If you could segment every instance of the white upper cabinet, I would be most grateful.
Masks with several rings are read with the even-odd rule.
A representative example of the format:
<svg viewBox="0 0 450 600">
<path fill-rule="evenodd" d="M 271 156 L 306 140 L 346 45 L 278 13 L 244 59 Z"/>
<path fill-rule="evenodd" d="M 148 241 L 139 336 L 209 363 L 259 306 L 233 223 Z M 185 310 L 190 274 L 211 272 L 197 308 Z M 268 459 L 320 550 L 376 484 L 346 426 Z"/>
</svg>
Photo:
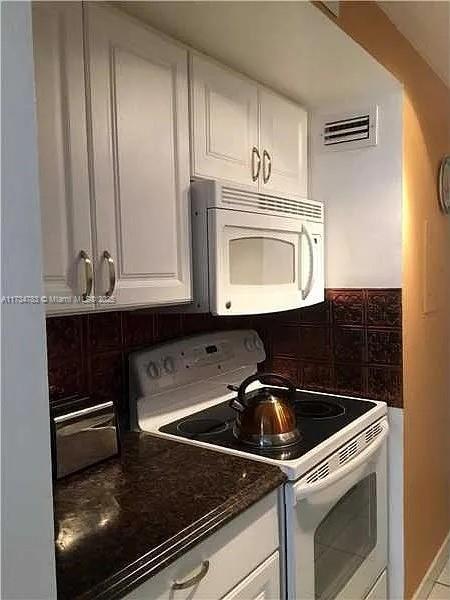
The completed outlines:
<svg viewBox="0 0 450 600">
<path fill-rule="evenodd" d="M 183 303 L 191 301 L 191 248 L 188 199 L 190 176 L 217 179 L 267 193 L 305 196 L 307 192 L 307 118 L 305 110 L 234 72 L 196 54 L 191 56 L 191 115 L 189 111 L 188 51 L 113 8 L 96 3 L 62 2 L 34 2 L 33 13 L 45 294 L 61 299 L 47 306 L 48 313 L 88 311 L 94 308 L 145 306 Z M 82 302 L 83 296 L 107 297 L 114 303 Z"/>
<path fill-rule="evenodd" d="M 191 123 L 192 173 L 194 177 L 212 178 L 245 185 L 266 193 L 307 196 L 307 113 L 303 108 L 232 71 L 198 55 L 191 55 Z"/>
<path fill-rule="evenodd" d="M 93 198 L 96 221 L 95 289 L 97 295 L 111 294 L 117 305 L 156 305 L 189 301 L 191 295 L 188 193 L 189 187 L 189 138 L 187 52 L 117 12 L 90 3 L 87 9 L 87 49 L 91 110 Z"/>
<path fill-rule="evenodd" d="M 260 105 L 260 147 L 262 154 L 261 178 L 262 182 L 261 190 L 277 194 L 294 194 L 307 197 L 307 112 L 301 107 L 282 97 L 260 87 L 259 95 Z"/>
<path fill-rule="evenodd" d="M 192 168 L 193 176 L 225 180 L 258 188 L 258 183 L 256 178 L 258 143 L 258 89 L 256 84 L 229 70 L 194 54 L 191 58 L 191 85 L 192 103 L 191 107 L 192 141 Z"/>
<path fill-rule="evenodd" d="M 38 131 L 41 218 L 42 226 L 45 295 L 60 297 L 61 303 L 47 304 L 47 311 L 56 313 L 66 310 L 87 310 L 93 307 L 89 304 L 72 304 L 72 298 L 91 291 L 92 248 L 85 103 L 82 15 L 81 3 L 61 2 L 40 2 L 33 5 L 33 23 Z"/>
</svg>

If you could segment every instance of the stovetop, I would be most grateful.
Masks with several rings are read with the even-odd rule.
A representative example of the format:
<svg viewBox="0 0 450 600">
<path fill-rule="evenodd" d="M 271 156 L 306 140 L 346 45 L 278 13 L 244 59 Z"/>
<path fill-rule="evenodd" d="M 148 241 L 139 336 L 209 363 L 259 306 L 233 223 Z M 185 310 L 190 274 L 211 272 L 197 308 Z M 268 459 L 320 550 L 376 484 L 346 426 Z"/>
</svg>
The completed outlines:
<svg viewBox="0 0 450 600">
<path fill-rule="evenodd" d="M 297 391 L 295 397 L 295 409 L 298 427 L 302 438 L 292 445 L 271 449 L 254 447 L 243 443 L 236 439 L 233 430 L 236 414 L 227 401 L 194 413 L 188 417 L 181 418 L 159 428 L 160 432 L 182 438 L 206 443 L 221 447 L 248 453 L 276 460 L 293 460 L 299 458 L 376 406 L 374 402 L 343 397 L 325 396 L 311 392 Z"/>
</svg>

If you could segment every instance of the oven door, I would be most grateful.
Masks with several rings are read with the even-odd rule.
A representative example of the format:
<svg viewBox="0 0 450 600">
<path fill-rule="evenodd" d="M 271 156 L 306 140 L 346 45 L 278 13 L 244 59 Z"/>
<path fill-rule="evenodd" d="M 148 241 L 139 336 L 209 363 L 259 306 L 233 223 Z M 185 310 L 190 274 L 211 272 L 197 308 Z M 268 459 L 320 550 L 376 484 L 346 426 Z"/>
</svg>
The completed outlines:
<svg viewBox="0 0 450 600">
<path fill-rule="evenodd" d="M 364 599 L 387 565 L 387 520 L 386 451 L 387 421 L 380 422 L 377 436 L 358 454 L 355 450 L 355 440 L 351 441 L 331 457 L 298 482 L 288 486 L 286 498 L 287 502 L 286 516 L 288 595 L 289 599 L 314 600 L 357 600 Z"/>
<path fill-rule="evenodd" d="M 301 307 L 305 299 L 310 295 L 314 274 L 314 242 L 304 222 L 298 219 L 221 209 L 208 209 L 208 236 L 210 309 L 213 314 L 222 315 L 238 315 L 274 312 Z"/>
</svg>

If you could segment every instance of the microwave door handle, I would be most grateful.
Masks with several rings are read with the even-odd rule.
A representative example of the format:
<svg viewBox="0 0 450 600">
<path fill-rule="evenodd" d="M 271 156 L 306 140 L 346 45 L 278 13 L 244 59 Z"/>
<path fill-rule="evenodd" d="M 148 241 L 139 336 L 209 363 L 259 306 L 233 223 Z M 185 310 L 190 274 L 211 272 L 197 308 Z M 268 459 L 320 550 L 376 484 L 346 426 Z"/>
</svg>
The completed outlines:
<svg viewBox="0 0 450 600">
<path fill-rule="evenodd" d="M 309 266 L 308 279 L 305 288 L 301 290 L 302 298 L 305 301 L 309 295 L 311 291 L 313 281 L 314 269 L 314 251 L 313 242 L 310 234 L 306 226 L 302 224 L 301 235 L 305 235 L 308 243 L 309 259 Z"/>
<path fill-rule="evenodd" d="M 329 476 L 312 483 L 302 483 L 294 486 L 295 502 L 308 497 L 323 490 L 337 482 L 349 474 L 360 466 L 376 453 L 384 442 L 387 436 L 389 429 L 387 422 L 382 424 L 383 430 L 379 437 L 353 459 L 348 462 Z"/>
</svg>

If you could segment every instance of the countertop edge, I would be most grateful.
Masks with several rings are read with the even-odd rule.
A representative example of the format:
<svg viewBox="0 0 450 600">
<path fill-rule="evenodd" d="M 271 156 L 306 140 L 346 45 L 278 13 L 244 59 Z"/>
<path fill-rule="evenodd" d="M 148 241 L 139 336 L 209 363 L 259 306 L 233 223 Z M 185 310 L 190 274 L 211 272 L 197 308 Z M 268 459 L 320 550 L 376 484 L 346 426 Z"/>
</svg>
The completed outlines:
<svg viewBox="0 0 450 600">
<path fill-rule="evenodd" d="M 285 483 L 286 479 L 285 475 L 279 470 L 279 477 L 270 482 L 262 480 L 257 498 L 246 499 L 248 492 L 243 493 L 235 497 L 232 502 L 226 502 L 183 530 L 166 542 L 138 559 L 109 578 L 78 597 L 78 600 L 115 600 L 123 597 L 137 587 L 163 570 L 185 553 L 264 497 Z"/>
</svg>

